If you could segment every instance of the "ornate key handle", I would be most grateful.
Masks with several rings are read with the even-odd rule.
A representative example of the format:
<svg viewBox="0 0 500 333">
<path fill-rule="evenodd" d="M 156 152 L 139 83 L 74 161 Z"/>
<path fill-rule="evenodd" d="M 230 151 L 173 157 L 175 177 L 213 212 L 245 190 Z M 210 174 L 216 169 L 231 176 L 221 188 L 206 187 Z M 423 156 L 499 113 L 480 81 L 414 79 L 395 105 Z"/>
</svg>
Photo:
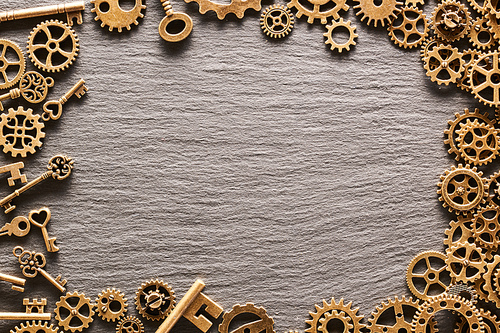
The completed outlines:
<svg viewBox="0 0 500 333">
<path fill-rule="evenodd" d="M 183 40 L 189 36 L 192 30 L 193 25 L 192 20 L 187 14 L 178 12 L 174 12 L 171 5 L 169 0 L 162 0 L 162 4 L 164 9 L 166 13 L 166 17 L 161 20 L 159 27 L 159 33 L 162 38 L 166 41 L 171 42 L 178 42 Z M 185 24 L 183 30 L 178 33 L 169 33 L 167 30 L 168 25 L 174 21 L 181 21 Z"/>
<path fill-rule="evenodd" d="M 70 157 L 62 155 L 56 155 L 49 160 L 48 166 L 49 172 L 54 179 L 58 180 L 62 180 L 68 177 L 71 173 L 73 168 L 74 162 Z"/>
<path fill-rule="evenodd" d="M 49 87 L 53 87 L 54 83 L 53 78 L 49 77 L 45 78 L 39 72 L 31 71 L 24 74 L 21 79 L 20 84 L 20 92 L 23 97 L 29 102 L 34 104 L 42 102 L 47 96 Z"/>
<path fill-rule="evenodd" d="M 14 256 L 18 258 L 19 263 L 23 273 L 26 277 L 32 278 L 36 277 L 40 269 L 46 266 L 46 261 L 45 257 L 42 253 L 38 253 L 34 251 L 29 251 L 20 246 L 16 246 L 13 251 Z"/>
</svg>

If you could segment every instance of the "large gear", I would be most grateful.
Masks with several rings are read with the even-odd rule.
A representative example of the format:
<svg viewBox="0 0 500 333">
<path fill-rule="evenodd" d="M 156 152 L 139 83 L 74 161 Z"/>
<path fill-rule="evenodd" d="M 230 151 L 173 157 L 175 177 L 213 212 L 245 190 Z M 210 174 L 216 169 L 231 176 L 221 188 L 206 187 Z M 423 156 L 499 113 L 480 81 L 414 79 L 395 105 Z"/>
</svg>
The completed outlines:
<svg viewBox="0 0 500 333">
<path fill-rule="evenodd" d="M 500 269 L 500 255 L 495 255 L 492 262 L 488 263 L 486 266 L 486 271 L 483 275 L 484 283 L 483 288 L 487 295 L 488 301 L 491 301 L 495 303 L 497 307 L 500 307 L 500 296 L 499 292 L 495 289 L 495 278 L 496 278 L 495 274 L 499 267 Z"/>
<path fill-rule="evenodd" d="M 459 243 L 451 247 L 446 250 L 446 259 L 447 269 L 450 273 L 450 276 L 456 281 L 467 283 L 468 282 L 472 282 L 481 277 L 485 270 L 486 264 L 485 256 L 480 248 L 473 244 L 467 242 L 463 243 Z"/>
<path fill-rule="evenodd" d="M 469 32 L 469 38 L 471 43 L 477 48 L 482 50 L 489 49 L 497 42 L 493 35 L 488 24 L 488 19 L 484 17 L 478 17 L 471 25 Z"/>
<path fill-rule="evenodd" d="M 116 328 L 116 333 L 144 333 L 144 326 L 142 322 L 137 318 L 133 316 L 127 316 L 119 321 Z"/>
<path fill-rule="evenodd" d="M 92 303 L 90 298 L 86 297 L 84 293 L 79 293 L 76 291 L 72 293 L 67 291 L 66 295 L 60 297 L 60 300 L 56 304 L 56 308 L 54 311 L 56 314 L 55 318 L 58 322 L 58 324 L 66 330 L 73 332 L 81 332 L 84 328 L 88 328 L 89 324 L 93 321 L 94 309 L 94 304 Z"/>
<path fill-rule="evenodd" d="M 481 246 L 492 250 L 496 250 L 500 243 L 500 208 L 497 204 L 493 204 L 485 207 L 480 207 L 477 212 L 474 216 L 473 221 L 473 232 L 476 240 Z"/>
<path fill-rule="evenodd" d="M 49 20 L 37 25 L 31 33 L 27 43 L 27 48 L 28 56 L 36 67 L 44 71 L 53 72 L 58 72 L 66 69 L 71 65 L 78 55 L 79 47 L 79 40 L 74 30 L 65 23 L 57 20 Z M 43 43 L 37 43 L 40 39 Z"/>
<path fill-rule="evenodd" d="M 481 166 L 487 164 L 496 158 L 499 153 L 500 146 L 499 141 L 498 130 L 492 126 L 483 122 L 479 122 L 477 119 L 473 121 L 467 120 L 466 124 L 460 124 L 461 128 L 457 133 L 459 136 L 457 140 L 457 144 L 461 155 L 464 159 L 466 163 L 470 163 Z"/>
<path fill-rule="evenodd" d="M 128 303 L 126 303 L 127 299 L 126 299 L 124 294 L 114 288 L 110 289 L 109 288 L 102 291 L 98 296 L 96 300 L 96 311 L 98 315 L 103 319 L 107 321 L 115 321 L 119 319 L 124 316 L 127 310 Z"/>
<path fill-rule="evenodd" d="M 234 305 L 231 310 L 223 314 L 222 321 L 217 329 L 221 333 L 244 332 L 247 333 L 275 333 L 274 328 L 274 320 L 268 316 L 265 309 L 261 307 L 257 307 L 252 303 L 247 303 L 242 306 L 238 304 Z M 236 317 L 241 314 L 252 314 L 260 318 L 259 319 L 244 325 L 244 330 L 241 328 L 236 329 L 231 332 L 229 332 L 229 328 L 232 321 Z"/>
<path fill-rule="evenodd" d="M 291 12 L 287 7 L 283 5 L 279 5 L 275 4 L 270 6 L 265 9 L 261 15 L 260 21 L 261 27 L 264 33 L 268 36 L 275 38 L 282 38 L 288 35 L 292 29 L 294 25 L 294 16 Z"/>
<path fill-rule="evenodd" d="M 425 301 L 444 292 L 451 283 L 449 273 L 446 269 L 446 255 L 440 252 L 434 251 L 426 251 L 420 253 L 411 260 L 407 268 L 406 275 L 406 279 L 408 287 L 414 296 Z"/>
<path fill-rule="evenodd" d="M 170 314 L 174 307 L 175 303 L 175 296 L 173 291 L 169 285 L 161 280 L 153 279 L 140 285 L 136 293 L 135 302 L 138 312 L 147 319 L 152 320 L 159 320 L 163 319 Z"/>
<path fill-rule="evenodd" d="M 184 0 L 188 3 L 195 1 L 199 6 L 199 11 L 202 15 L 209 11 L 213 11 L 216 13 L 219 20 L 223 20 L 227 14 L 232 13 L 236 15 L 236 17 L 240 19 L 243 18 L 244 14 L 247 9 L 253 9 L 256 11 L 261 11 L 261 0 L 231 0 L 231 4 L 222 4 L 214 2 L 210 0 Z"/>
<path fill-rule="evenodd" d="M 445 0 L 436 6 L 436 7 L 432 14 L 432 27 L 437 37 L 446 41 L 451 42 L 460 39 L 466 35 L 470 28 L 470 15 L 466 7 L 460 2 L 453 0 Z"/>
<path fill-rule="evenodd" d="M 331 44 L 331 50 L 337 50 L 340 54 L 343 50 L 350 51 L 350 46 L 357 44 L 354 39 L 358 37 L 355 31 L 356 28 L 351 26 L 351 21 L 344 22 L 342 17 L 338 22 L 333 21 L 331 25 L 326 25 L 327 32 L 323 34 L 327 39 L 324 44 Z M 333 40 L 333 35 L 334 29 L 346 29 L 349 33 L 349 39 L 343 43 L 339 43 Z"/>
<path fill-rule="evenodd" d="M 364 317 L 360 315 L 357 315 L 359 308 L 351 309 L 352 302 L 345 304 L 343 298 L 340 299 L 339 303 L 336 303 L 335 299 L 332 297 L 330 304 L 324 299 L 321 306 L 316 304 L 315 306 L 316 312 L 309 312 L 311 319 L 305 322 L 310 326 L 304 331 L 307 333 L 318 333 L 319 326 L 320 328 L 322 324 L 321 321 L 329 317 L 329 313 L 333 311 L 341 312 L 345 313 L 346 316 L 350 318 L 350 323 L 353 327 L 353 332 L 361 332 L 359 331 L 366 326 L 360 322 Z"/>
<path fill-rule="evenodd" d="M 472 168 L 468 165 L 464 166 L 460 163 L 458 167 L 452 166 L 450 170 L 445 170 L 445 174 L 440 176 L 441 181 L 437 183 L 438 188 L 437 194 L 440 195 L 439 200 L 443 202 L 443 207 L 448 208 L 449 211 L 457 213 L 457 215 L 461 213 L 465 215 L 468 212 L 476 208 L 481 204 L 485 203 L 485 199 L 488 194 L 488 188 L 486 183 L 486 179 L 481 178 L 483 173 L 481 171 L 477 171 L 476 167 Z"/>
<path fill-rule="evenodd" d="M 396 16 L 396 17 L 388 26 L 389 35 L 395 44 L 401 47 L 410 48 L 416 47 L 423 43 L 429 32 L 429 24 L 423 11 L 415 7 L 405 6 Z"/>
<path fill-rule="evenodd" d="M 292 0 L 286 5 L 290 8 L 296 8 L 297 10 L 296 16 L 299 18 L 303 15 L 308 16 L 307 22 L 311 24 L 313 23 L 315 19 L 320 19 L 322 24 L 326 24 L 329 17 L 331 17 L 335 20 L 338 20 L 340 18 L 339 14 L 340 10 L 348 11 L 349 7 L 346 3 L 346 0 L 306 0 L 305 2 L 309 3 L 314 8 L 310 9 L 306 7 L 298 0 Z"/>
<path fill-rule="evenodd" d="M 500 85 L 498 84 L 500 81 L 500 65 L 499 52 L 496 51 L 481 55 L 472 67 L 470 75 L 470 83 L 472 92 L 477 99 L 486 105 L 493 106 L 500 106 Z"/>
<path fill-rule="evenodd" d="M 8 110 L 8 114 L 2 113 L 0 116 L 0 146 L 3 146 L 3 153 L 10 153 L 13 158 L 19 155 L 26 157 L 27 153 L 35 154 L 36 150 L 34 149 L 41 147 L 43 142 L 40 140 L 46 136 L 42 129 L 44 128 L 44 123 L 40 121 L 40 115 L 34 115 L 33 110 L 29 108 L 26 110 L 20 105 L 17 110 L 10 108 Z"/>
<path fill-rule="evenodd" d="M 403 3 L 397 0 L 381 0 L 381 3 L 377 2 L 373 0 L 353 0 L 359 4 L 353 7 L 353 9 L 358 10 L 356 14 L 358 16 L 362 14 L 361 21 L 367 20 L 367 25 L 370 25 L 373 20 L 375 28 L 379 22 L 382 27 L 386 24 L 384 23 L 389 23 L 396 18 L 396 16 L 400 9 L 403 5 Z"/>
<path fill-rule="evenodd" d="M 15 329 L 10 331 L 10 333 L 58 333 L 59 331 L 58 327 L 54 327 L 52 323 L 50 326 L 48 322 L 36 321 L 30 321 L 32 322 L 26 321 L 28 322 L 22 323 L 21 322 L 20 326 L 16 326 Z"/>
<path fill-rule="evenodd" d="M 438 83 L 439 85 L 444 84 L 446 85 L 457 82 L 462 76 L 465 61 L 462 58 L 462 53 L 450 45 L 444 45 L 440 46 L 436 46 L 428 52 L 428 56 L 424 60 L 424 68 L 426 71 L 426 75 L 430 77 L 431 81 Z"/>
<path fill-rule="evenodd" d="M 122 32 L 123 27 L 131 31 L 131 24 L 139 25 L 138 19 L 144 17 L 142 10 L 146 8 L 142 0 L 135 0 L 135 4 L 133 8 L 129 10 L 125 10 L 120 7 L 119 0 L 91 0 L 90 2 L 95 5 L 90 11 L 96 14 L 95 20 L 101 20 L 101 27 L 109 26 L 109 32 L 116 28 L 118 32 Z"/>
<path fill-rule="evenodd" d="M 1 77 L 4 81 L 0 85 L 0 89 L 6 89 L 11 87 L 19 81 L 24 73 L 26 66 L 24 55 L 20 47 L 15 43 L 9 40 L 4 39 L 0 39 L 0 69 Z M 14 75 L 9 75 L 12 68 L 17 68 Z"/>
</svg>

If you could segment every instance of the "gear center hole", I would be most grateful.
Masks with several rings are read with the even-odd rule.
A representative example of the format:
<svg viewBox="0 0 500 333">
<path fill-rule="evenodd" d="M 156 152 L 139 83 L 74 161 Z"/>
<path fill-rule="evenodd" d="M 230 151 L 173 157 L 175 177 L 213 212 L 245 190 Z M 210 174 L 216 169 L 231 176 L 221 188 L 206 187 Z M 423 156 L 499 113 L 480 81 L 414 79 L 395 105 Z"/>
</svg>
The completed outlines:
<svg viewBox="0 0 500 333">
<path fill-rule="evenodd" d="M 348 43 L 350 41 L 351 35 L 350 31 L 345 27 L 343 26 L 338 26 L 332 30 L 331 36 L 333 41 L 337 44 L 340 45 L 344 45 Z"/>
<path fill-rule="evenodd" d="M 122 308 L 122 306 L 120 302 L 116 300 L 114 300 L 109 304 L 109 308 L 111 312 L 116 313 L 117 313 L 121 312 Z"/>
<path fill-rule="evenodd" d="M 124 11 L 130 11 L 134 9 L 136 5 L 136 0 L 119 0 L 118 4 L 120 8 Z"/>
<path fill-rule="evenodd" d="M 329 320 L 327 324 L 327 332 L 330 333 L 343 333 L 347 331 L 343 321 L 341 319 L 335 318 L 333 318 Z"/>
<path fill-rule="evenodd" d="M 378 7 L 382 6 L 383 2 L 383 0 L 374 0 L 373 3 L 376 7 Z"/>
</svg>

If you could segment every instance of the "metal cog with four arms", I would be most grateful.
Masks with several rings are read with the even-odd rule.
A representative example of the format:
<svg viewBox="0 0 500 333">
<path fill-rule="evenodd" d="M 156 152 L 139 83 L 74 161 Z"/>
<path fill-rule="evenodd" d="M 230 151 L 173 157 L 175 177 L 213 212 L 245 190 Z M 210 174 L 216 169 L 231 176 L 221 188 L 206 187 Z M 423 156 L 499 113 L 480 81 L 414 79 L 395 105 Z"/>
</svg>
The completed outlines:
<svg viewBox="0 0 500 333">
<path fill-rule="evenodd" d="M 91 0 L 90 3 L 95 5 L 90 11 L 96 14 L 95 20 L 101 20 L 101 27 L 109 26 L 109 32 L 116 28 L 118 32 L 122 32 L 123 27 L 131 31 L 131 24 L 139 25 L 138 19 L 144 17 L 143 11 L 146 7 L 141 0 L 135 0 L 135 4 L 133 8 L 129 10 L 125 10 L 120 7 L 119 0 Z"/>
<path fill-rule="evenodd" d="M 222 321 L 219 325 L 218 330 L 221 333 L 243 332 L 248 333 L 275 333 L 274 328 L 274 320 L 268 316 L 265 309 L 261 307 L 257 307 L 252 303 L 247 303 L 242 306 L 238 304 L 234 305 L 231 310 L 223 314 Z M 246 324 L 230 332 L 229 329 L 232 321 L 240 314 L 244 314 L 246 315 L 251 314 L 257 316 L 259 319 L 252 322 Z"/>
<path fill-rule="evenodd" d="M 25 71 L 26 65 L 24 55 L 20 47 L 15 43 L 11 41 L 4 39 L 0 39 L 0 45 L 1 49 L 0 54 L 0 69 L 1 77 L 4 81 L 0 85 L 0 89 L 6 89 L 11 87 L 17 83 L 21 78 Z M 15 75 L 9 77 L 9 73 L 10 69 L 9 67 L 13 68 L 14 67 L 18 68 Z M 12 59 L 12 53 L 16 54 L 15 55 L 15 59 Z"/>
<path fill-rule="evenodd" d="M 382 27 L 386 24 L 384 23 L 389 23 L 395 19 L 400 9 L 403 5 L 403 3 L 397 0 L 382 0 L 380 5 L 377 1 L 377 3 L 373 0 L 353 0 L 359 4 L 353 7 L 353 9 L 358 10 L 356 14 L 358 16 L 362 14 L 361 21 L 367 20 L 366 24 L 369 25 L 373 22 L 375 28 L 379 22 Z"/>
<path fill-rule="evenodd" d="M 395 19 L 388 26 L 389 35 L 395 44 L 401 47 L 408 48 L 412 48 L 422 44 L 429 32 L 429 24 L 423 11 L 415 7 L 406 6 L 397 14 Z"/>
<path fill-rule="evenodd" d="M 57 20 L 49 20 L 37 25 L 31 33 L 27 43 L 27 48 L 28 56 L 36 67 L 44 71 L 53 72 L 58 72 L 66 69 L 71 65 L 78 55 L 79 47 L 79 40 L 73 29 L 65 23 Z"/>
<path fill-rule="evenodd" d="M 128 304 L 126 303 L 127 299 L 126 299 L 124 294 L 118 290 L 114 288 L 110 289 L 109 288 L 102 291 L 98 296 L 96 300 L 96 311 L 98 315 L 104 320 L 109 321 L 114 321 L 118 320 L 126 314 Z"/>
<path fill-rule="evenodd" d="M 499 141 L 498 130 L 492 126 L 482 122 L 481 123 L 476 119 L 473 121 L 467 120 L 466 124 L 460 124 L 461 128 L 457 132 L 458 136 L 457 143 L 461 155 L 465 162 L 480 166 L 485 165 L 494 160 L 499 153 Z"/>
<path fill-rule="evenodd" d="M 320 19 L 321 24 L 327 24 L 327 19 L 331 16 L 334 20 L 338 20 L 340 18 L 339 14 L 340 10 L 348 11 L 349 7 L 346 3 L 346 0 L 306 0 L 307 3 L 312 6 L 312 9 L 306 7 L 298 0 L 292 0 L 287 4 L 288 8 L 296 8 L 297 10 L 296 16 L 299 18 L 304 15 L 308 17 L 307 22 L 311 24 L 313 23 L 315 19 Z"/>
<path fill-rule="evenodd" d="M 119 321 L 116 328 L 116 333 L 144 333 L 144 326 L 142 322 L 136 317 L 132 316 L 127 316 Z"/>
<path fill-rule="evenodd" d="M 444 45 L 440 46 L 436 46 L 428 52 L 428 56 L 424 60 L 424 68 L 426 71 L 426 75 L 430 77 L 431 81 L 438 83 L 439 85 L 443 84 L 446 85 L 457 82 L 462 76 L 465 61 L 462 58 L 462 53 L 450 45 Z"/>
<path fill-rule="evenodd" d="M 473 230 L 476 241 L 483 247 L 493 251 L 497 249 L 500 243 L 500 207 L 495 204 L 484 207 L 480 207 L 475 215 L 473 221 Z"/>
<path fill-rule="evenodd" d="M 261 15 L 260 21 L 261 27 L 264 33 L 268 36 L 275 38 L 282 38 L 288 35 L 291 31 L 294 25 L 294 17 L 290 10 L 284 5 L 279 5 L 275 4 L 267 7 Z"/>
<path fill-rule="evenodd" d="M 156 279 L 148 281 L 149 282 L 142 283 L 136 293 L 135 302 L 138 312 L 147 319 L 152 320 L 160 320 L 168 316 L 173 309 L 175 304 L 175 296 L 173 291 L 169 285 L 161 280 Z"/>
<path fill-rule="evenodd" d="M 92 300 L 84 295 L 86 294 L 76 292 L 69 292 L 59 298 L 61 299 L 56 303 L 56 308 L 54 311 L 56 314 L 55 318 L 58 322 L 58 324 L 66 330 L 73 332 L 81 332 L 84 328 L 88 328 L 89 324 L 93 321 L 94 309 L 93 311 L 94 305 L 91 301 Z"/>
<path fill-rule="evenodd" d="M 356 28 L 351 26 L 351 21 L 344 22 L 342 17 L 338 22 L 333 21 L 331 25 L 326 25 L 327 32 L 323 34 L 327 39 L 324 44 L 329 44 L 331 45 L 330 49 L 338 51 L 340 54 L 343 50 L 350 51 L 350 46 L 357 45 L 354 39 L 359 36 L 355 33 Z M 343 43 L 338 43 L 333 40 L 333 34 L 336 29 L 343 29 L 348 31 L 349 35 L 349 39 Z"/>
<path fill-rule="evenodd" d="M 16 325 L 15 329 L 10 331 L 10 333 L 59 333 L 59 329 L 56 325 L 54 328 L 53 324 L 48 325 L 50 324 L 48 322 L 36 321 L 32 321 L 30 322 L 28 321 L 24 323 L 21 323 L 19 327 L 17 326 Z"/>
<path fill-rule="evenodd" d="M 315 304 L 316 312 L 309 312 L 312 319 L 306 320 L 306 324 L 310 326 L 304 331 L 307 333 L 318 333 L 318 329 L 322 326 L 321 320 L 330 316 L 328 314 L 336 310 L 338 313 L 343 312 L 350 320 L 349 322 L 353 327 L 354 332 L 358 332 L 366 326 L 360 322 L 364 317 L 360 315 L 357 315 L 359 308 L 351 309 L 352 302 L 345 304 L 343 298 L 340 299 L 339 303 L 336 303 L 333 296 L 330 303 L 323 299 L 322 306 Z"/>
</svg>

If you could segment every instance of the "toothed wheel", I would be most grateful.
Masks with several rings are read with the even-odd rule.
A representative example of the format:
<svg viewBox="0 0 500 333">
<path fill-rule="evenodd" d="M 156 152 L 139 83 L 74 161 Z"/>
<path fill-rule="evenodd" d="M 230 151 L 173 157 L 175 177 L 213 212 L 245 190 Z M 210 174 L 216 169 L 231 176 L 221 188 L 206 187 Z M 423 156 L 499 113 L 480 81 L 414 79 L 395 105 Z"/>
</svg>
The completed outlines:
<svg viewBox="0 0 500 333">
<path fill-rule="evenodd" d="M 15 329 L 10 331 L 10 333 L 58 333 L 59 331 L 58 327 L 54 327 L 53 324 L 48 325 L 50 324 L 47 322 L 38 321 L 34 321 L 30 322 L 28 321 L 24 323 L 21 323 L 19 327 L 17 326 L 16 325 Z"/>
<path fill-rule="evenodd" d="M 4 81 L 0 83 L 0 89 L 10 88 L 20 80 L 25 70 L 26 65 L 24 56 L 22 51 L 20 47 L 15 43 L 9 40 L 4 39 L 0 39 L 0 69 L 1 77 Z M 14 75 L 12 75 L 11 69 L 17 69 Z"/>
<path fill-rule="evenodd" d="M 401 10 L 391 22 L 388 27 L 389 35 L 395 44 L 400 47 L 409 48 L 417 47 L 418 45 L 422 44 L 429 32 L 429 23 L 423 11 L 415 7 L 406 6 Z"/>
<path fill-rule="evenodd" d="M 59 298 L 61 299 L 56 303 L 56 308 L 54 311 L 56 314 L 55 318 L 58 322 L 58 325 L 64 328 L 64 330 L 68 330 L 72 332 L 81 332 L 84 328 L 88 328 L 89 324 L 93 321 L 94 309 L 94 304 L 91 303 L 91 299 L 85 296 L 85 294 L 76 292 L 69 292 Z"/>
<path fill-rule="evenodd" d="M 466 163 L 471 163 L 475 165 L 485 165 L 494 160 L 499 153 L 499 142 L 498 131 L 494 127 L 483 122 L 479 122 L 477 119 L 473 121 L 467 120 L 466 124 L 460 124 L 461 127 L 458 131 L 459 136 L 457 142 L 461 156 L 463 157 Z"/>
<path fill-rule="evenodd" d="M 354 10 L 358 10 L 356 14 L 357 16 L 361 16 L 361 21 L 367 20 L 366 24 L 369 26 L 373 21 L 375 27 L 379 24 L 383 27 L 385 23 L 389 23 L 396 18 L 396 14 L 400 11 L 400 9 L 403 5 L 403 3 L 397 0 L 382 0 L 380 4 L 378 1 L 372 0 L 353 0 L 359 4 L 353 7 Z"/>
<path fill-rule="evenodd" d="M 484 17 L 479 17 L 472 23 L 469 32 L 469 38 L 471 43 L 477 48 L 482 50 L 489 49 L 496 43 L 496 41 L 488 25 L 488 19 Z"/>
<path fill-rule="evenodd" d="M 128 303 L 126 303 L 127 299 L 126 299 L 124 294 L 114 288 L 110 289 L 108 288 L 107 290 L 103 290 L 98 296 L 96 300 L 96 311 L 98 315 L 104 320 L 108 321 L 115 321 L 119 319 L 124 316 L 127 310 Z"/>
<path fill-rule="evenodd" d="M 341 17 L 338 22 L 333 21 L 331 25 L 326 25 L 327 32 L 323 34 L 327 39 L 324 44 L 331 44 L 330 50 L 335 50 L 340 53 L 344 50 L 349 51 L 351 46 L 356 44 L 354 39 L 358 37 L 355 31 L 356 29 L 355 27 L 351 27 L 351 21 L 344 22 Z M 347 30 L 349 34 L 349 39 L 342 43 L 334 41 L 333 35 L 335 30 Z"/>
<path fill-rule="evenodd" d="M 298 0 L 292 0 L 287 4 L 288 8 L 296 8 L 297 10 L 296 16 L 299 18 L 304 15 L 308 17 L 307 22 L 311 24 L 313 23 L 315 19 L 320 19 L 322 24 L 326 24 L 329 17 L 331 17 L 335 20 L 338 20 L 340 18 L 339 14 L 340 10 L 348 11 L 349 7 L 346 3 L 346 0 L 303 0 L 310 6 L 305 6 Z M 308 8 L 312 5 L 312 9 Z"/>
<path fill-rule="evenodd" d="M 353 329 L 353 325 L 351 322 L 351 318 L 344 313 L 346 312 L 334 310 L 324 314 L 323 318 L 319 320 L 320 325 L 317 330 L 323 333 L 329 333 L 328 329 L 328 325 L 330 321 L 335 321 L 339 324 L 342 323 L 342 328 L 339 327 L 337 331 L 345 333 L 349 333 Z"/>
<path fill-rule="evenodd" d="M 349 320 L 348 323 L 354 328 L 347 331 L 360 332 L 360 330 L 366 326 L 360 322 L 365 317 L 357 315 L 359 308 L 351 309 L 352 302 L 345 304 L 343 298 L 337 303 L 333 297 L 330 303 L 323 299 L 322 306 L 315 304 L 316 312 L 309 312 L 311 319 L 305 321 L 309 326 L 304 332 L 311 333 L 318 333 L 318 328 L 322 326 L 321 320 L 324 323 L 325 318 L 329 318 L 329 314 L 333 311 L 341 312 L 347 316 Z"/>
<path fill-rule="evenodd" d="M 122 32 L 123 27 L 131 31 L 131 24 L 139 25 L 138 19 L 144 17 L 142 10 L 146 8 L 142 0 L 135 0 L 135 4 L 133 8 L 129 10 L 124 10 L 120 7 L 119 0 L 91 0 L 90 2 L 95 5 L 90 11 L 96 14 L 95 20 L 101 20 L 101 27 L 109 26 L 109 32 L 116 28 L 118 32 Z"/>
<path fill-rule="evenodd" d="M 230 311 L 223 314 L 223 318 L 221 323 L 219 326 L 219 333 L 230 333 L 229 328 L 233 320 L 238 316 L 242 314 L 245 315 L 252 314 L 260 318 L 244 325 L 245 329 L 243 330 L 248 333 L 275 333 L 274 328 L 274 322 L 272 318 L 268 316 L 265 309 L 261 307 L 256 307 L 253 303 L 248 303 L 243 306 L 238 304 L 233 306 L 233 307 Z M 236 328 L 232 332 L 239 330 Z"/>
<path fill-rule="evenodd" d="M 265 34 L 273 38 L 282 38 L 288 35 L 291 31 L 294 25 L 294 17 L 290 10 L 286 6 L 280 5 L 271 5 L 265 9 L 261 16 L 260 20 L 262 29 Z"/>
<path fill-rule="evenodd" d="M 116 329 L 116 333 L 144 333 L 144 327 L 142 322 L 137 318 L 133 316 L 129 316 L 127 317 L 122 319 L 117 325 Z"/>
<path fill-rule="evenodd" d="M 486 266 L 485 256 L 482 252 L 480 248 L 473 244 L 467 242 L 463 243 L 459 243 L 446 250 L 446 259 L 445 261 L 447 265 L 446 269 L 450 272 L 450 276 L 456 281 L 465 283 L 469 282 L 473 282 L 481 277 L 485 270 Z"/>
<path fill-rule="evenodd" d="M 498 320 L 496 315 L 492 314 L 488 309 L 487 311 L 482 308 L 479 308 L 479 312 L 480 316 L 483 320 L 484 326 L 484 333 L 500 333 L 500 320 Z M 459 316 L 456 323 L 454 332 L 468 332 L 467 321 L 461 316 Z"/>
<path fill-rule="evenodd" d="M 450 42 L 461 39 L 463 37 L 467 34 L 470 28 L 470 15 L 466 7 L 460 2 L 453 0 L 446 0 L 437 5 L 432 14 L 432 26 L 437 37 L 446 41 Z"/>
<path fill-rule="evenodd" d="M 426 71 L 426 75 L 430 77 L 431 81 L 441 84 L 447 85 L 450 83 L 456 83 L 462 76 L 465 61 L 462 58 L 462 53 L 450 45 L 443 45 L 441 46 L 436 46 L 428 52 L 428 56 L 424 60 L 424 68 Z"/>
<path fill-rule="evenodd" d="M 496 51 L 481 55 L 472 67 L 470 74 L 472 78 L 476 77 L 476 80 L 471 80 L 471 88 L 472 92 L 477 99 L 486 105 L 493 106 L 500 106 L 500 87 L 498 83 L 500 79 L 500 65 L 499 52 Z"/>
<path fill-rule="evenodd" d="M 411 260 L 406 271 L 406 279 L 408 287 L 414 296 L 425 301 L 437 295 L 442 294 L 451 283 L 449 273 L 446 269 L 446 255 L 440 252 L 434 251 L 426 251 L 420 253 Z"/>
<path fill-rule="evenodd" d="M 28 42 L 27 51 L 29 57 L 35 66 L 44 71 L 53 72 L 58 72 L 64 70 L 70 66 L 77 57 L 79 49 L 79 40 L 73 29 L 65 23 L 57 20 L 48 20 L 36 26 L 31 33 Z"/>
<path fill-rule="evenodd" d="M 136 293 L 135 302 L 138 312 L 147 319 L 152 320 L 160 320 L 168 316 L 173 309 L 175 304 L 175 296 L 173 291 L 167 283 L 165 283 L 161 280 L 155 279 L 157 280 L 151 280 L 142 284 Z"/>
</svg>

